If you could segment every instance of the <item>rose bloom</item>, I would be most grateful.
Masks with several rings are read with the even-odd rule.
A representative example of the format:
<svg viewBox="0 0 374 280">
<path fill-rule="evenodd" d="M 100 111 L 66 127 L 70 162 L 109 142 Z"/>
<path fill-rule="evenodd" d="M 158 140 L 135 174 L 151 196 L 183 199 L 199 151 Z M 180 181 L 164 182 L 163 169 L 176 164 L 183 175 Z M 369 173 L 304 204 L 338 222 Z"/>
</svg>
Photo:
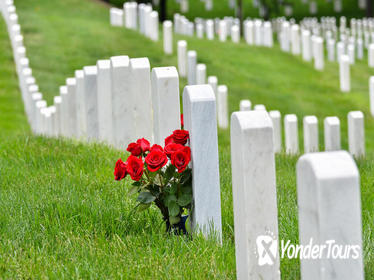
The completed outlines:
<svg viewBox="0 0 374 280">
<path fill-rule="evenodd" d="M 127 160 L 126 165 L 127 163 L 127 171 L 130 175 L 133 180 L 135 181 L 139 181 L 141 177 L 142 177 L 144 164 L 142 160 L 135 156 L 131 155 L 130 155 Z"/>
<path fill-rule="evenodd" d="M 189 132 L 185 130 L 176 130 L 173 132 L 173 136 L 174 142 L 179 144 L 184 145 L 186 144 L 189 138 Z"/>
<path fill-rule="evenodd" d="M 178 169 L 178 173 L 182 173 L 185 170 L 189 163 L 191 159 L 191 152 L 189 147 L 184 147 L 184 148 L 173 153 L 171 157 L 171 163 Z"/>
<path fill-rule="evenodd" d="M 141 147 L 138 143 L 130 143 L 127 148 L 127 152 L 128 150 L 133 156 L 137 156 L 141 155 L 142 152 Z"/>
<path fill-rule="evenodd" d="M 154 172 L 158 170 L 167 164 L 168 160 L 168 159 L 165 153 L 161 151 L 157 150 L 153 150 L 146 156 L 145 161 L 147 163 L 148 169 L 152 172 Z"/>
<path fill-rule="evenodd" d="M 171 143 L 167 145 L 164 150 L 165 150 L 166 155 L 170 158 L 172 154 L 173 153 L 178 150 L 183 149 L 184 147 L 183 145 L 174 143 Z"/>
<path fill-rule="evenodd" d="M 136 143 L 140 145 L 142 153 L 146 153 L 145 152 L 150 150 L 150 142 L 144 138 L 140 138 L 142 139 L 138 139 Z"/>
<path fill-rule="evenodd" d="M 160 146 L 161 145 L 155 144 L 151 147 L 150 151 L 152 152 L 154 150 L 158 150 L 162 152 L 165 150 Z"/>
<path fill-rule="evenodd" d="M 115 180 L 117 180 L 119 181 L 126 177 L 127 173 L 126 164 L 120 159 L 118 159 L 116 163 L 114 172 Z"/>
<path fill-rule="evenodd" d="M 174 140 L 173 134 L 171 134 L 171 135 L 165 138 L 165 148 L 168 144 L 172 143 L 175 143 Z"/>
</svg>

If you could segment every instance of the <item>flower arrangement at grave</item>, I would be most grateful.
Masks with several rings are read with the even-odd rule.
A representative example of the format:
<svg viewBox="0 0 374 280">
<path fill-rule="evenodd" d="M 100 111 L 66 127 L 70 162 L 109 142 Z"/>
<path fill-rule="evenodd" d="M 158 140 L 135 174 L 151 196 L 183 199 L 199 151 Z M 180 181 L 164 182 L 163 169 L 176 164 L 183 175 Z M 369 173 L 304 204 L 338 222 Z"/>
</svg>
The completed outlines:
<svg viewBox="0 0 374 280">
<path fill-rule="evenodd" d="M 175 130 L 171 135 L 166 138 L 164 147 L 156 144 L 151 146 L 150 142 L 143 138 L 129 144 L 126 150 L 131 153 L 125 162 L 120 159 L 116 162 L 114 173 L 115 180 L 119 181 L 128 176 L 132 178 L 132 186 L 128 193 L 130 195 L 137 194 L 137 203 L 136 208 L 140 211 L 146 210 L 154 203 L 161 212 L 168 232 L 176 230 L 179 233 L 187 233 L 185 225 L 187 217 L 185 214 L 191 210 L 192 194 L 192 177 L 191 170 L 188 166 L 191 160 L 191 152 L 190 147 L 186 145 L 189 139 L 189 132 L 185 130 Z"/>
</svg>

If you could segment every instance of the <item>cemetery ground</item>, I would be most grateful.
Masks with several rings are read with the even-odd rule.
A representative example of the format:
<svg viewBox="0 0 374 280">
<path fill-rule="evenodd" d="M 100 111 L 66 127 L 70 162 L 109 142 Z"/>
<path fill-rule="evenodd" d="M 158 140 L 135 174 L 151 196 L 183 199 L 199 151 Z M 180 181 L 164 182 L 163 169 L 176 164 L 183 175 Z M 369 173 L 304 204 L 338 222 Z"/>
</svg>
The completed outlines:
<svg viewBox="0 0 374 280">
<path fill-rule="evenodd" d="M 235 279 L 235 262 L 229 130 L 219 130 L 219 143 L 223 237 L 222 247 L 213 241 L 196 236 L 192 241 L 176 236 L 166 237 L 158 211 L 154 208 L 142 213 L 133 212 L 135 202 L 127 196 L 127 185 L 113 181 L 113 165 L 117 158 L 124 157 L 123 151 L 118 151 L 99 144 L 85 144 L 70 140 L 36 137 L 31 134 L 24 113 L 5 23 L 0 19 L 0 267 L 0 278 L 57 278 L 190 279 Z M 241 99 L 249 99 L 255 104 L 265 104 L 267 109 L 281 110 L 282 115 L 295 112 L 299 119 L 300 146 L 302 146 L 302 116 L 315 115 L 319 118 L 320 144 L 323 149 L 323 117 L 338 116 L 341 122 L 343 148 L 347 149 L 347 115 L 350 110 L 364 111 L 367 157 L 358 161 L 361 177 L 364 259 L 366 279 L 374 279 L 374 132 L 374 119 L 369 115 L 368 94 L 368 74 L 373 72 L 361 61 L 351 68 L 352 90 L 348 95 L 339 91 L 338 64 L 327 62 L 324 72 L 315 71 L 312 64 L 303 62 L 301 58 L 281 52 L 278 46 L 272 49 L 197 39 L 187 37 L 188 47 L 197 51 L 199 62 L 207 64 L 208 75 L 217 75 L 220 83 L 229 85 L 229 112 L 237 111 Z M 162 49 L 162 40 L 155 44 L 137 32 L 109 26 L 108 6 L 96 1 L 69 0 L 59 1 L 41 0 L 25 1 L 19 0 L 15 2 L 33 72 L 47 101 L 51 104 L 53 96 L 58 94 L 58 86 L 65 84 L 65 79 L 84 66 L 114 55 L 126 54 L 132 57 L 149 57 L 152 66 L 177 65 L 176 55 L 164 56 Z M 297 243 L 297 207 L 295 173 L 296 158 L 278 154 L 276 161 L 279 222 L 279 238 Z M 299 279 L 299 261 L 282 259 L 281 272 L 284 279 Z"/>
</svg>

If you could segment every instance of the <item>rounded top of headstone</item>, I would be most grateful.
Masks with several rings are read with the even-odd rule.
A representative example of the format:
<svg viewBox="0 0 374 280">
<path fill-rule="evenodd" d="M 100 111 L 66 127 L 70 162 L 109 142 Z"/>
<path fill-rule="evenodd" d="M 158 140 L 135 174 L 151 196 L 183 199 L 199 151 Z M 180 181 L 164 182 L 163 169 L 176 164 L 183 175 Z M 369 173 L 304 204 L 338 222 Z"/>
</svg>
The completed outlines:
<svg viewBox="0 0 374 280">
<path fill-rule="evenodd" d="M 349 153 L 345 151 L 334 151 L 330 152 L 310 153 L 301 156 L 297 163 L 297 170 L 299 173 L 301 169 L 306 168 L 311 169 L 315 177 L 321 179 L 332 179 L 337 178 L 348 177 L 359 178 L 359 172 L 356 165 L 355 161 Z"/>
<path fill-rule="evenodd" d="M 340 123 L 340 122 L 339 118 L 335 116 L 330 116 L 332 117 L 326 117 L 324 121 L 326 124 L 333 125 L 339 125 Z"/>
<path fill-rule="evenodd" d="M 297 122 L 297 116 L 294 114 L 286 114 L 284 118 L 285 118 L 285 121 L 290 122 Z"/>
<path fill-rule="evenodd" d="M 61 96 L 55 96 L 54 99 L 54 104 L 59 104 L 63 101 L 62 100 Z"/>
<path fill-rule="evenodd" d="M 352 111 L 348 113 L 348 117 L 354 118 L 357 119 L 363 119 L 364 117 L 364 115 L 362 111 Z"/>
<path fill-rule="evenodd" d="M 130 58 L 127 56 L 113 56 L 115 57 L 111 57 L 110 59 L 112 67 L 116 68 L 117 67 L 128 67 L 130 62 Z"/>
<path fill-rule="evenodd" d="M 110 69 L 110 60 L 99 60 L 98 59 L 97 64 L 98 69 Z"/>
<path fill-rule="evenodd" d="M 305 116 L 303 119 L 303 121 L 309 124 L 317 124 L 318 122 L 318 120 L 316 116 Z"/>
<path fill-rule="evenodd" d="M 97 73 L 97 66 L 86 66 L 83 68 L 84 74 L 85 75 L 89 76 L 92 75 L 96 75 Z"/>
</svg>

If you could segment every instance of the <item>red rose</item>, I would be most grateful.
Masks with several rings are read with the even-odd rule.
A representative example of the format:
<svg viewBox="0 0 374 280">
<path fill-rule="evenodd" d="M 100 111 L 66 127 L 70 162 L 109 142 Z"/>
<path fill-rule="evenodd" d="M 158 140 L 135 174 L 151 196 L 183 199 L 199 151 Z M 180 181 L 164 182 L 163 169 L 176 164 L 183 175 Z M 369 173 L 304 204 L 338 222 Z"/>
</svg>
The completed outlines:
<svg viewBox="0 0 374 280">
<path fill-rule="evenodd" d="M 173 134 L 171 134 L 171 135 L 165 138 L 165 146 L 166 146 L 171 143 L 175 143 L 174 140 Z"/>
<path fill-rule="evenodd" d="M 145 161 L 147 163 L 148 169 L 152 172 L 154 172 L 158 170 L 167 164 L 168 160 L 168 159 L 165 153 L 161 151 L 157 150 L 153 150 L 146 156 Z"/>
<path fill-rule="evenodd" d="M 127 171 L 130 175 L 133 180 L 135 181 L 139 181 L 142 176 L 143 172 L 143 168 L 144 164 L 142 160 L 142 159 L 137 158 L 136 156 L 130 155 L 127 160 L 126 165 L 127 163 Z"/>
<path fill-rule="evenodd" d="M 178 150 L 183 149 L 184 147 L 183 145 L 174 143 L 171 143 L 167 145 L 164 150 L 165 150 L 166 155 L 170 158 L 172 154 L 173 153 Z"/>
<path fill-rule="evenodd" d="M 118 159 L 116 163 L 114 172 L 115 180 L 119 181 L 126 177 L 127 173 L 126 164 L 120 159 Z"/>
<path fill-rule="evenodd" d="M 191 155 L 190 148 L 188 147 L 184 147 L 184 148 L 173 153 L 171 157 L 171 163 L 178 169 L 178 173 L 182 173 L 186 168 L 188 165 L 191 159 Z"/>
<path fill-rule="evenodd" d="M 142 152 L 141 147 L 138 143 L 130 143 L 127 148 L 127 152 L 128 150 L 133 156 L 137 156 L 141 155 Z"/>
<path fill-rule="evenodd" d="M 164 152 L 164 149 L 159 145 L 155 144 L 151 147 L 150 151 L 152 152 L 154 150 L 158 150 L 162 152 Z"/>
<path fill-rule="evenodd" d="M 184 145 L 186 144 L 188 139 L 189 139 L 189 132 L 185 130 L 176 130 L 173 132 L 173 136 L 174 142 L 179 144 Z"/>
<path fill-rule="evenodd" d="M 150 150 L 150 142 L 147 140 L 143 138 L 139 139 L 138 139 L 136 143 L 140 145 L 142 152 L 143 153 Z"/>
<path fill-rule="evenodd" d="M 184 128 L 184 118 L 182 113 L 181 116 L 181 127 Z"/>
</svg>

